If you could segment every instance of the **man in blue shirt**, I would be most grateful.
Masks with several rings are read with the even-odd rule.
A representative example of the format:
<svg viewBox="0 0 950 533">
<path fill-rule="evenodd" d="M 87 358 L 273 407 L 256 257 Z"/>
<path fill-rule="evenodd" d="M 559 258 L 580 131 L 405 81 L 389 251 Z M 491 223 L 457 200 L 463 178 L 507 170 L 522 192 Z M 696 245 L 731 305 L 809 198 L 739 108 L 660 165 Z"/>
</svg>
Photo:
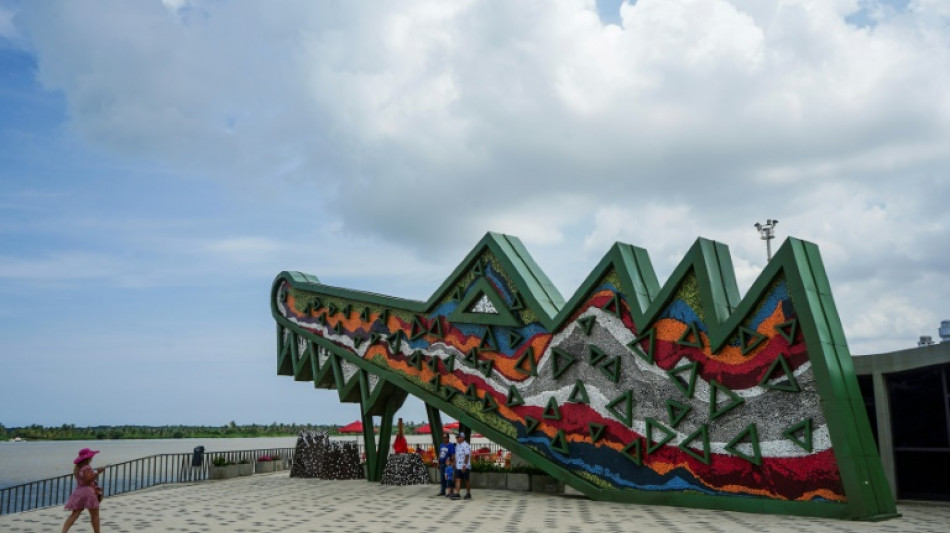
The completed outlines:
<svg viewBox="0 0 950 533">
<path fill-rule="evenodd" d="M 438 455 L 441 489 L 438 496 L 446 496 L 447 481 L 445 473 L 446 463 L 447 458 L 452 457 L 454 462 L 455 448 L 455 444 L 450 442 L 450 437 L 448 433 L 443 433 L 443 443 L 439 446 Z"/>
</svg>

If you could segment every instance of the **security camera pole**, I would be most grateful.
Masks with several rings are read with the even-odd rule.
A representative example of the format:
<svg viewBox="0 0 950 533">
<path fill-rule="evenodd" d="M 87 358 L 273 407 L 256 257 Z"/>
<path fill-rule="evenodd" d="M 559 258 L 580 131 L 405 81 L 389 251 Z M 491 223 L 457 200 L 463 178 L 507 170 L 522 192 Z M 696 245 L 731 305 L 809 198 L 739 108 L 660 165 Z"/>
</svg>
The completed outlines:
<svg viewBox="0 0 950 533">
<path fill-rule="evenodd" d="M 774 237 L 774 228 L 778 221 L 773 219 L 768 219 L 765 224 L 755 223 L 754 225 L 761 235 L 761 239 L 766 241 L 767 249 L 767 260 L 770 261 L 772 256 L 770 242 Z"/>
</svg>

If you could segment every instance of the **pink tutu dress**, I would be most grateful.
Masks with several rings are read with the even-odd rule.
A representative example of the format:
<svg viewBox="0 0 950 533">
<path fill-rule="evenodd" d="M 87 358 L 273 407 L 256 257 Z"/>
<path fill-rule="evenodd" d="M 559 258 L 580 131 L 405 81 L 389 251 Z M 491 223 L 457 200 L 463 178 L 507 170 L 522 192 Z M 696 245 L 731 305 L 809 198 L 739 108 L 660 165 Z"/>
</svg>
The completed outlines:
<svg viewBox="0 0 950 533">
<path fill-rule="evenodd" d="M 100 507 L 96 492 L 96 484 L 93 477 L 92 469 L 88 464 L 78 471 L 75 476 L 77 485 L 65 505 L 65 509 L 70 510 L 97 509 Z M 94 481 L 86 482 L 86 478 L 92 478 Z"/>
</svg>

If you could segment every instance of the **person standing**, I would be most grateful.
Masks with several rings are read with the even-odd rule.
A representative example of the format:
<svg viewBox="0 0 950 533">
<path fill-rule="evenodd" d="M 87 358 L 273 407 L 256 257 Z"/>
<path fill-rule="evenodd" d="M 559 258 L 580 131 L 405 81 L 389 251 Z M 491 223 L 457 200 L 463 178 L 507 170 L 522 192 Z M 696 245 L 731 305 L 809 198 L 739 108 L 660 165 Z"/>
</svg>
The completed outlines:
<svg viewBox="0 0 950 533">
<path fill-rule="evenodd" d="M 445 481 L 447 485 L 447 493 L 446 495 L 450 498 L 452 498 L 454 487 L 455 486 L 454 479 L 454 457 L 451 456 L 446 458 L 444 468 Z"/>
<path fill-rule="evenodd" d="M 102 492 L 96 483 L 96 479 L 105 469 L 100 467 L 94 471 L 90 465 L 92 459 L 99 451 L 85 448 L 80 450 L 77 457 L 74 461 L 74 469 L 73 474 L 77 482 L 76 486 L 65 505 L 65 509 L 73 511 L 63 524 L 62 533 L 66 533 L 78 518 L 84 509 L 88 510 L 94 533 L 100 533 L 99 506 Z"/>
<path fill-rule="evenodd" d="M 451 458 L 454 462 L 455 450 L 455 444 L 450 441 L 450 435 L 447 433 L 443 433 L 443 442 L 439 445 L 438 455 L 440 482 L 441 486 L 439 496 L 446 496 L 446 489 L 449 488 L 451 493 L 451 487 L 447 485 L 453 481 L 446 478 L 446 460 Z"/>
<path fill-rule="evenodd" d="M 455 483 L 455 493 L 450 497 L 454 500 L 459 500 L 462 481 L 465 481 L 466 495 L 461 499 L 472 500 L 470 484 L 471 460 L 471 451 L 469 443 L 465 441 L 465 433 L 458 433 L 455 451 L 456 464 L 455 473 L 456 482 Z"/>
<path fill-rule="evenodd" d="M 399 454 L 403 454 L 408 452 L 408 446 L 406 438 L 404 434 L 403 418 L 398 418 L 397 434 L 393 446 L 394 453 Z"/>
</svg>

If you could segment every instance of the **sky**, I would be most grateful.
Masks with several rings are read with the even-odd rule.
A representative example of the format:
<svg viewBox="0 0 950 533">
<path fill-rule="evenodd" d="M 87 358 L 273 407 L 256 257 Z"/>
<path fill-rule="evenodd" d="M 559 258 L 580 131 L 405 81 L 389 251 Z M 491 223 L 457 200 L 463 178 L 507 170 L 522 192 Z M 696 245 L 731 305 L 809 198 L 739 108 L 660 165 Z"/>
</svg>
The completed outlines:
<svg viewBox="0 0 950 533">
<path fill-rule="evenodd" d="M 348 423 L 358 417 L 358 405 L 338 403 L 336 393 L 276 374 L 275 328 L 268 301 L 272 280 L 283 269 L 309 272 L 328 284 L 425 301 L 487 230 L 516 235 L 567 298 L 616 240 L 647 248 L 662 283 L 698 236 L 728 244 L 743 294 L 766 264 L 766 250 L 752 224 L 777 218 L 775 247 L 789 235 L 819 244 L 852 354 L 878 353 L 911 347 L 950 316 L 947 276 L 950 264 L 950 4 L 944 0 L 592 0 L 328 1 L 100 0 L 0 1 L 0 422 L 8 427 L 27 425 Z M 411 399 L 399 415 L 422 422 L 423 405 Z"/>
</svg>

